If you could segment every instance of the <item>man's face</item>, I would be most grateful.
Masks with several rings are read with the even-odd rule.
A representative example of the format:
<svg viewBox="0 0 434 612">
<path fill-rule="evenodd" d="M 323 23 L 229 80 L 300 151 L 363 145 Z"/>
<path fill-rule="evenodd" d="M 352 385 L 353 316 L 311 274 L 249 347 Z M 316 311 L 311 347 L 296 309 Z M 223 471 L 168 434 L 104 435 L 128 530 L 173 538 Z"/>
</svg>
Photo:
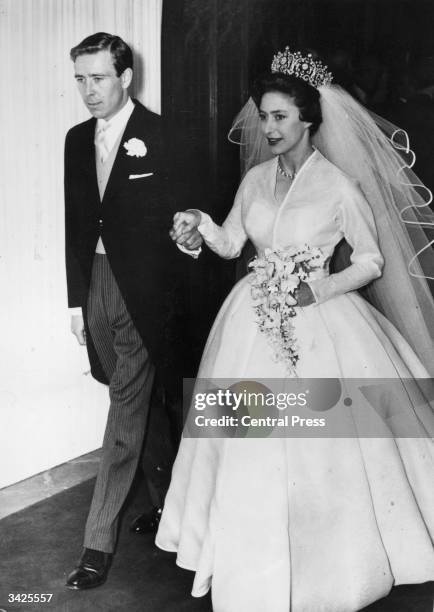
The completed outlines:
<svg viewBox="0 0 434 612">
<path fill-rule="evenodd" d="M 128 68 L 118 77 L 116 73 L 111 54 L 108 50 L 103 50 L 93 54 L 86 54 L 78 56 L 74 63 L 76 81 L 81 96 L 90 113 L 96 118 L 102 118 L 108 120 L 116 114 L 124 105 L 128 97 L 127 89 L 131 82 L 132 70 Z"/>
</svg>

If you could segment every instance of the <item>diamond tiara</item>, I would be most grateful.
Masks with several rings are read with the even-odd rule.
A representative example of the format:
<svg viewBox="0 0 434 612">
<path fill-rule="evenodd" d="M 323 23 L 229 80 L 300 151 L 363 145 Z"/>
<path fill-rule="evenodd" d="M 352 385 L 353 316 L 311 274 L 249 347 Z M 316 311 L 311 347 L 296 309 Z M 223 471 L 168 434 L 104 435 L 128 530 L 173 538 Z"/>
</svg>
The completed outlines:
<svg viewBox="0 0 434 612">
<path fill-rule="evenodd" d="M 313 58 L 311 53 L 304 56 L 299 52 L 291 52 L 288 45 L 283 52 L 278 52 L 273 58 L 271 66 L 271 72 L 276 73 L 283 73 L 289 75 L 293 75 L 310 83 L 313 87 L 317 88 L 323 85 L 327 85 L 331 83 L 333 79 L 332 73 L 327 71 L 327 65 L 322 64 L 322 62 Z"/>
</svg>

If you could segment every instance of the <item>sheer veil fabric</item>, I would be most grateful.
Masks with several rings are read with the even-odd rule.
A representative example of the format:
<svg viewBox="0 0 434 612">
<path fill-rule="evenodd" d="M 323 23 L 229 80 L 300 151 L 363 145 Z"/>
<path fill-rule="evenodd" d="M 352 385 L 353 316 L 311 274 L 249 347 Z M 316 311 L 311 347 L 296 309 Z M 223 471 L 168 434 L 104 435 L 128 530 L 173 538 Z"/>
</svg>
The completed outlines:
<svg viewBox="0 0 434 612">
<path fill-rule="evenodd" d="M 380 249 L 386 261 L 382 276 L 366 287 L 366 294 L 371 303 L 395 325 L 415 351 L 430 374 L 434 376 L 434 301 L 427 280 L 434 280 L 433 240 L 429 233 L 434 231 L 434 215 L 429 206 L 432 199 L 431 192 L 421 183 L 412 170 L 415 158 L 409 146 L 407 134 L 384 119 L 368 111 L 339 86 L 326 85 L 319 88 L 323 120 L 312 140 L 313 145 L 330 161 L 358 183 L 371 207 L 376 223 Z M 251 97 L 236 118 L 229 133 L 229 140 L 240 145 L 242 172 L 247 172 L 251 167 L 272 157 L 261 131 L 257 108 Z M 347 266 L 346 256 L 338 253 L 340 269 Z"/>
</svg>

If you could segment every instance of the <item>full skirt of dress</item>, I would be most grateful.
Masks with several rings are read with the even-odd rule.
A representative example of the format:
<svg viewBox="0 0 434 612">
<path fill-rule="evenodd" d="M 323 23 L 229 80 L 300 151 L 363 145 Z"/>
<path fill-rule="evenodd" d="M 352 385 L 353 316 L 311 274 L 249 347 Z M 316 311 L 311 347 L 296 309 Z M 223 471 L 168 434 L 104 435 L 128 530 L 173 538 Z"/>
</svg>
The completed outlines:
<svg viewBox="0 0 434 612">
<path fill-rule="evenodd" d="M 356 436 L 341 438 L 183 438 L 175 464 L 156 541 L 160 548 L 177 553 L 177 565 L 196 572 L 192 594 L 201 597 L 212 587 L 213 610 L 220 612 L 353 612 L 386 595 L 393 585 L 434 580 L 434 457 L 432 441 L 426 437 L 370 438 Z M 428 373 L 395 327 L 354 291 L 318 304 L 298 309 L 293 321 L 300 351 L 297 375 L 304 378 L 426 378 Z M 245 277 L 236 285 L 221 308 L 209 336 L 197 378 L 284 379 L 286 375 L 283 363 L 273 361 L 270 346 L 258 327 L 251 302 L 249 277 Z"/>
</svg>

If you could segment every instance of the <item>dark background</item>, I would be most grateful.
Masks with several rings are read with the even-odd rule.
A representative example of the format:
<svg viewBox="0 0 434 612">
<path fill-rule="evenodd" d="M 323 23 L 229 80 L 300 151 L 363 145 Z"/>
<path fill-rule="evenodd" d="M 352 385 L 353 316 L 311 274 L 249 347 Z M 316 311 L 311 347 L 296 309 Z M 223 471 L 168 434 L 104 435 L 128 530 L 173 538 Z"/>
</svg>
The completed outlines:
<svg viewBox="0 0 434 612">
<path fill-rule="evenodd" d="M 434 0 L 166 0 L 163 4 L 162 66 L 163 84 L 162 110 L 177 178 L 176 191 L 180 209 L 197 207 L 211 214 L 214 220 L 221 223 L 229 210 L 240 178 L 238 148 L 226 140 L 233 119 L 248 98 L 249 86 L 255 75 L 269 68 L 273 54 L 289 44 L 292 50 L 312 50 L 328 63 L 335 75 L 335 80 L 364 102 L 370 108 L 408 130 L 418 157 L 416 169 L 426 183 L 431 184 L 434 171 L 434 102 L 426 97 L 414 107 L 410 103 L 420 87 L 434 82 Z M 190 375 L 194 375 L 206 336 L 219 307 L 237 278 L 245 272 L 245 264 L 223 261 L 205 249 L 199 260 L 186 263 L 189 320 L 185 325 L 192 340 Z"/>
</svg>

